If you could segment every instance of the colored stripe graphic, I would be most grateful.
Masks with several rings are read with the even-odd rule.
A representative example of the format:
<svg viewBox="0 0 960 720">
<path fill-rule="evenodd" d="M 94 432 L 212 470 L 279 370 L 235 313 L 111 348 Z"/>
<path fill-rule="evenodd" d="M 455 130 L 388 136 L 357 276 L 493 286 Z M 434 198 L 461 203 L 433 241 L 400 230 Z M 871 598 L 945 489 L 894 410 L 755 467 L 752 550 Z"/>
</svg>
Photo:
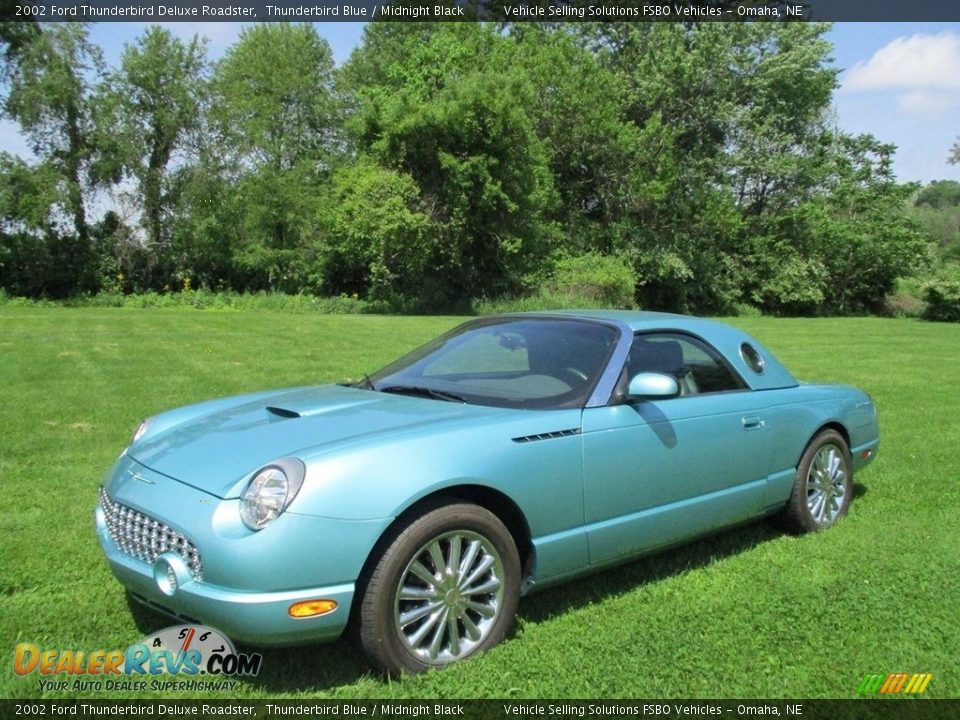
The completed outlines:
<svg viewBox="0 0 960 720">
<path fill-rule="evenodd" d="M 864 676 L 857 690 L 857 694 L 872 694 L 876 693 L 890 695 L 902 693 L 909 694 L 920 694 L 924 692 L 932 679 L 932 673 L 890 673 L 886 675 L 874 673 L 869 673 Z"/>
<path fill-rule="evenodd" d="M 916 694 L 923 693 L 933 677 L 931 673 L 920 673 L 918 674 L 914 674 L 904 690 L 905 693 Z"/>
<path fill-rule="evenodd" d="M 879 691 L 882 694 L 889 694 L 898 693 L 901 689 L 907 678 L 907 673 L 890 673 L 887 678 L 886 681 Z"/>
<path fill-rule="evenodd" d="M 881 674 L 871 674 L 867 673 L 864 677 L 858 689 L 858 694 L 869 694 L 876 693 L 881 686 L 884 680 L 884 676 Z"/>
</svg>

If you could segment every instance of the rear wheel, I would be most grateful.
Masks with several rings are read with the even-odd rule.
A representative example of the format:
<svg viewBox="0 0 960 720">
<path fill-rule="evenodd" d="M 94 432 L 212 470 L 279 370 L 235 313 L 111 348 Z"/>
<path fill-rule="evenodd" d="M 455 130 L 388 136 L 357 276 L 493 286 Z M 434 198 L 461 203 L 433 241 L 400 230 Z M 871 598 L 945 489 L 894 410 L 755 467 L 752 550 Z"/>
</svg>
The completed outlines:
<svg viewBox="0 0 960 720">
<path fill-rule="evenodd" d="M 442 667 L 494 646 L 503 638 L 512 623 L 519 599 L 520 561 L 511 533 L 493 513 L 476 505 L 457 503 L 441 506 L 418 517 L 399 532 L 378 561 L 364 586 L 358 615 L 360 644 L 372 663 L 390 673 L 418 673 L 433 667 Z"/>
<path fill-rule="evenodd" d="M 790 528 L 798 532 L 811 532 L 832 526 L 846 514 L 852 497 L 853 485 L 853 466 L 850 452 L 844 437 L 835 430 L 825 430 L 813 438 L 802 456 L 791 496 L 783 512 L 783 517 Z"/>
</svg>

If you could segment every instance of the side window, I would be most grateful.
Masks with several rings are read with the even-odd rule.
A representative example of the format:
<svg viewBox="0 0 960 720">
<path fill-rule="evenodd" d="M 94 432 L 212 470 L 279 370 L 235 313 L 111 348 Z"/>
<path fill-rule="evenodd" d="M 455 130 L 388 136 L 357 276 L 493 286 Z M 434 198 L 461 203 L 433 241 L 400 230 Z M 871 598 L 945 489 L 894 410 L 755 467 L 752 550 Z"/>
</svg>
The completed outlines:
<svg viewBox="0 0 960 720">
<path fill-rule="evenodd" d="M 681 396 L 740 390 L 746 387 L 743 381 L 716 350 L 706 343 L 694 337 L 678 333 L 648 333 L 635 336 L 626 364 L 626 380 L 641 372 L 657 372 L 671 375 L 677 378 L 681 388 Z"/>
</svg>

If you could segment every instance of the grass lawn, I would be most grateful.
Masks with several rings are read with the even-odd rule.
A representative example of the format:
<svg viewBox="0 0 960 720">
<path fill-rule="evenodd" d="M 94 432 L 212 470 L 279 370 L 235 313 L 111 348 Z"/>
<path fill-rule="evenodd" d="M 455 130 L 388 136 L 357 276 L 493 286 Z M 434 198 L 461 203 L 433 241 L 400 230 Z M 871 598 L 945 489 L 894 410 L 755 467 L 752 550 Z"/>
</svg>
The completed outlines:
<svg viewBox="0 0 960 720">
<path fill-rule="evenodd" d="M 878 460 L 857 478 L 856 497 L 848 518 L 831 531 L 803 538 L 786 535 L 768 522 L 745 527 L 525 598 L 513 636 L 488 654 L 442 672 L 390 681 L 370 674 L 349 642 L 265 652 L 261 676 L 241 684 L 237 697 L 471 698 L 853 697 L 864 673 L 933 672 L 927 697 L 960 697 L 960 614 L 960 326 L 904 320 L 743 318 L 734 322 L 762 339 L 799 378 L 855 384 L 871 392 L 881 411 L 882 445 Z M 220 395 L 358 377 L 453 325 L 457 318 L 291 315 L 270 312 L 0 307 L 0 651 L 0 698 L 40 697 L 37 673 L 21 679 L 12 672 L 13 647 L 19 641 L 59 650 L 121 649 L 170 622 L 127 606 L 121 586 L 112 578 L 95 539 L 92 518 L 98 484 L 139 420 L 160 410 Z M 184 696 L 223 699 L 223 695 L 192 692 Z M 95 695 L 127 698 L 128 692 Z"/>
</svg>

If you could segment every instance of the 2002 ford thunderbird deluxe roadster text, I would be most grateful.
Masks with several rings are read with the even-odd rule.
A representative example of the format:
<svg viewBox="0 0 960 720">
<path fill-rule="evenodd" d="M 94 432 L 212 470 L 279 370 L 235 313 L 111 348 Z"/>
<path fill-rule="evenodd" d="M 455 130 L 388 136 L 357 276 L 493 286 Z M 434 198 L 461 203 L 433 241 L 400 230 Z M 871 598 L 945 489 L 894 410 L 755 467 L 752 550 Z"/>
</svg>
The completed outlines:
<svg viewBox="0 0 960 720">
<path fill-rule="evenodd" d="M 640 312 L 572 312 L 510 315 L 473 320 L 430 342 L 357 384 L 301 388 L 215 400 L 163 413 L 144 421 L 102 485 L 95 515 L 99 538 L 115 576 L 140 600 L 175 616 L 212 625 L 236 639 L 258 644 L 281 644 L 335 638 L 350 621 L 372 663 L 391 672 L 414 672 L 451 663 L 494 645 L 505 636 L 522 593 L 752 518 L 779 513 L 797 532 L 828 528 L 845 514 L 853 491 L 853 474 L 872 459 L 879 445 L 876 410 L 868 395 L 851 387 L 799 383 L 767 350 L 745 333 L 720 323 L 676 315 Z"/>
</svg>

